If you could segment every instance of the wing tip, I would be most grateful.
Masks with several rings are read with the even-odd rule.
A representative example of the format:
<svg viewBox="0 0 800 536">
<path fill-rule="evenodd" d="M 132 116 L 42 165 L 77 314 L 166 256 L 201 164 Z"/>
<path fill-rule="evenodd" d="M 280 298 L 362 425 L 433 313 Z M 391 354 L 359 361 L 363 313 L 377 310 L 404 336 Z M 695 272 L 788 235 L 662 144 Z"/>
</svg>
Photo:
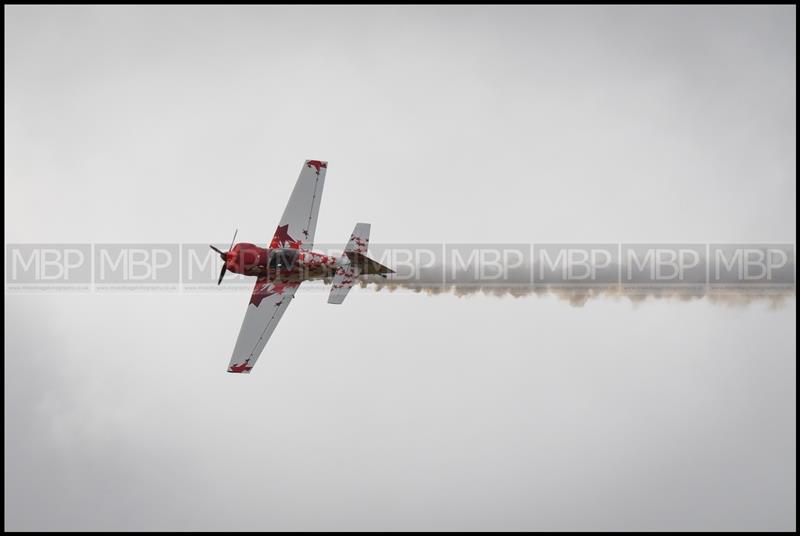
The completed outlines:
<svg viewBox="0 0 800 536">
<path fill-rule="evenodd" d="M 249 365 L 250 357 L 244 361 L 240 363 L 236 364 L 232 364 L 227 368 L 227 372 L 230 373 L 249 374 L 254 365 Z"/>
<path fill-rule="evenodd" d="M 323 160 L 306 160 L 303 166 L 314 169 L 318 175 L 322 169 L 327 169 L 328 165 L 328 162 Z"/>
</svg>

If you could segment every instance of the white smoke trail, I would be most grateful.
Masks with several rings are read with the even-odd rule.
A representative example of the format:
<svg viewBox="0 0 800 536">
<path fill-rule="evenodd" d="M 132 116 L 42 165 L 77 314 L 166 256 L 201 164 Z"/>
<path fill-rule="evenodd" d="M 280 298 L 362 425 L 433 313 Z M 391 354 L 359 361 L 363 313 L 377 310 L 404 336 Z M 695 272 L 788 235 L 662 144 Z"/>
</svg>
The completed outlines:
<svg viewBox="0 0 800 536">
<path fill-rule="evenodd" d="M 777 289 L 773 288 L 723 288 L 718 289 L 709 286 L 680 288 L 646 289 L 619 286 L 609 287 L 539 287 L 519 285 L 475 284 L 427 284 L 420 282 L 403 282 L 370 278 L 361 282 L 361 286 L 365 288 L 371 287 L 377 292 L 392 292 L 401 289 L 432 296 L 441 295 L 454 295 L 460 298 L 475 295 L 518 298 L 531 296 L 542 297 L 551 296 L 564 301 L 575 307 L 582 307 L 590 300 L 602 299 L 619 300 L 624 299 L 636 304 L 657 300 L 671 300 L 684 302 L 706 300 L 713 304 L 729 306 L 746 306 L 759 302 L 766 303 L 772 308 L 778 309 L 786 305 L 789 300 L 796 298 L 796 289 L 792 288 Z"/>
<path fill-rule="evenodd" d="M 598 299 L 615 300 L 626 300 L 637 305 L 656 300 L 668 300 L 686 302 L 704 300 L 717 305 L 728 306 L 746 306 L 756 303 L 765 303 L 772 308 L 779 309 L 796 297 L 795 284 L 751 285 L 744 284 L 732 285 L 689 284 L 683 285 L 671 284 L 627 285 L 618 283 L 608 283 L 591 285 L 574 283 L 546 284 L 533 283 L 523 275 L 508 277 L 501 281 L 476 278 L 472 272 L 454 272 L 444 278 L 442 266 L 433 266 L 387 277 L 367 276 L 361 279 L 360 283 L 363 288 L 372 288 L 377 292 L 391 292 L 403 290 L 434 296 L 439 295 L 454 295 L 460 298 L 478 295 L 519 298 L 531 296 L 540 297 L 553 297 L 567 302 L 573 307 L 583 307 L 587 302 Z"/>
</svg>

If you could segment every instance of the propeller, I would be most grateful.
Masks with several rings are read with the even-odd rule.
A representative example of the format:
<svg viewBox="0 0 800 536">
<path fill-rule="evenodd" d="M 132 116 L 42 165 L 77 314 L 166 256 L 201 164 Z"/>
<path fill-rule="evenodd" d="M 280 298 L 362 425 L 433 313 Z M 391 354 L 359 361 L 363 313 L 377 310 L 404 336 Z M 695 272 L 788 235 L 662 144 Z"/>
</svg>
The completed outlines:
<svg viewBox="0 0 800 536">
<path fill-rule="evenodd" d="M 227 253 L 220 250 L 214 246 L 210 244 L 210 248 L 219 254 L 223 262 L 222 268 L 219 276 L 218 285 L 220 285 L 222 281 L 227 270 Z M 236 237 L 238 233 L 238 229 L 236 229 L 230 246 L 228 249 L 228 253 L 232 249 Z"/>
</svg>

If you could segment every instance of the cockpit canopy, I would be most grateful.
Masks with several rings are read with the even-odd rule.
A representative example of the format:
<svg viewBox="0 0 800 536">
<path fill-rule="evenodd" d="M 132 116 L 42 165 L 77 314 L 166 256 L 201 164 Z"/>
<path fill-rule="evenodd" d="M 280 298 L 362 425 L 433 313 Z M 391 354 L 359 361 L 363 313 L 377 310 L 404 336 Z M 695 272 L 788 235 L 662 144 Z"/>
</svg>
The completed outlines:
<svg viewBox="0 0 800 536">
<path fill-rule="evenodd" d="M 294 266 L 298 256 L 298 250 L 290 248 L 275 248 L 269 250 L 268 267 L 271 270 L 289 270 Z"/>
</svg>

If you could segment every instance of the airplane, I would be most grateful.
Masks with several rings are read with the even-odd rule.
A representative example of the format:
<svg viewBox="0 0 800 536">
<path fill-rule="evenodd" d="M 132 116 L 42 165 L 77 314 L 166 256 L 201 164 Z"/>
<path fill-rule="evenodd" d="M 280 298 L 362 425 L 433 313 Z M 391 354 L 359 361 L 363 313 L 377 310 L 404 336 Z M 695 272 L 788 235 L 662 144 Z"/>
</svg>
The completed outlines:
<svg viewBox="0 0 800 536">
<path fill-rule="evenodd" d="M 219 254 L 223 262 L 217 285 L 220 285 L 227 271 L 257 277 L 227 370 L 230 373 L 250 373 L 281 318 L 303 281 L 321 279 L 332 283 L 328 303 L 341 304 L 359 277 L 374 274 L 384 277 L 394 271 L 367 257 L 370 229 L 370 223 L 357 223 L 342 254 L 337 257 L 312 251 L 314 237 L 328 163 L 320 160 L 306 160 L 281 218 L 268 247 L 260 247 L 251 243 L 235 243 L 236 231 L 228 251 L 224 252 L 212 245 L 209 247 Z"/>
</svg>

